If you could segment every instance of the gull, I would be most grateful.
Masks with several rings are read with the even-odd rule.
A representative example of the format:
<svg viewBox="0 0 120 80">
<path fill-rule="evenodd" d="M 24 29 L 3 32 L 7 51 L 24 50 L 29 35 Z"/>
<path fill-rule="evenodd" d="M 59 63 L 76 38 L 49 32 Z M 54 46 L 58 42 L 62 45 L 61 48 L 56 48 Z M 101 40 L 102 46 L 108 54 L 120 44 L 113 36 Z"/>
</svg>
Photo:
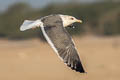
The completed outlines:
<svg viewBox="0 0 120 80">
<path fill-rule="evenodd" d="M 49 15 L 36 20 L 25 20 L 21 26 L 20 29 L 20 31 L 24 31 L 32 28 L 40 27 L 41 29 L 43 34 L 47 41 L 50 45 L 61 60 L 69 67 L 73 70 L 74 70 L 81 73 L 85 73 L 85 71 L 81 62 L 78 51 L 77 50 L 71 36 L 69 34 L 65 28 L 66 27 L 73 24 L 73 23 L 77 22 L 82 23 L 82 20 L 79 20 L 72 16 L 59 14 L 51 14 L 53 15 Z"/>
</svg>

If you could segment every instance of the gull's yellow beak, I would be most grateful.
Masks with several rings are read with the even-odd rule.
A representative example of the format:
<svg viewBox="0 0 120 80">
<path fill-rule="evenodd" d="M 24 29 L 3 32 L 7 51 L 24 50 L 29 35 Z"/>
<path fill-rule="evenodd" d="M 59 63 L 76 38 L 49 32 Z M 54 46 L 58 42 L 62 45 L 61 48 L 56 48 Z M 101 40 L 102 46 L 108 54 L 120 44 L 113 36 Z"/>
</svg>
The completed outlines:
<svg viewBox="0 0 120 80">
<path fill-rule="evenodd" d="M 78 18 L 76 22 L 82 23 L 82 20 L 78 20 Z"/>
</svg>

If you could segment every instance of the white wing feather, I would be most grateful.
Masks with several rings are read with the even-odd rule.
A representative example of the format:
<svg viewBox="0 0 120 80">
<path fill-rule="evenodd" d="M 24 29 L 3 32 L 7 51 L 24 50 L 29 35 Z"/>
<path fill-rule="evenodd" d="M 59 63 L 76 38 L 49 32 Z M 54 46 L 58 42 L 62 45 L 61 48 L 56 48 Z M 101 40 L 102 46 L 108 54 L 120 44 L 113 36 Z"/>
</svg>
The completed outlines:
<svg viewBox="0 0 120 80">
<path fill-rule="evenodd" d="M 28 29 L 39 27 L 40 27 L 41 23 L 42 23 L 41 20 L 37 20 L 33 21 L 29 20 L 25 20 L 21 26 L 20 29 L 20 31 L 24 31 Z"/>
</svg>

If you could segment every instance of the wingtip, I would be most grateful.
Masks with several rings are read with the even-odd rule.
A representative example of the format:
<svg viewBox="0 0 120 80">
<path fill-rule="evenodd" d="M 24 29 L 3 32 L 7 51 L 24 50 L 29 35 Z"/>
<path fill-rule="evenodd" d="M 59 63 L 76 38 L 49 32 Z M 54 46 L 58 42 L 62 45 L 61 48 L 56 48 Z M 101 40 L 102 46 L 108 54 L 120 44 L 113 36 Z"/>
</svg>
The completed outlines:
<svg viewBox="0 0 120 80">
<path fill-rule="evenodd" d="M 77 72 L 84 73 L 88 73 L 86 72 L 85 71 L 81 63 L 79 62 L 76 64 L 77 65 L 72 67 L 71 64 L 67 64 L 67 66 L 71 68 L 71 69 L 76 71 Z"/>
<path fill-rule="evenodd" d="M 85 71 L 81 63 L 79 61 L 76 66 L 76 69 L 75 70 L 81 73 L 85 73 Z"/>
<path fill-rule="evenodd" d="M 86 70 L 82 69 L 80 68 L 82 67 L 78 68 L 80 67 L 74 68 L 76 67 L 71 67 L 69 66 L 71 69 L 77 72 L 82 73 L 88 73 L 84 71 Z"/>
<path fill-rule="evenodd" d="M 83 69 L 79 68 L 78 68 L 74 70 L 77 70 L 75 71 L 82 73 L 86 73 Z"/>
</svg>

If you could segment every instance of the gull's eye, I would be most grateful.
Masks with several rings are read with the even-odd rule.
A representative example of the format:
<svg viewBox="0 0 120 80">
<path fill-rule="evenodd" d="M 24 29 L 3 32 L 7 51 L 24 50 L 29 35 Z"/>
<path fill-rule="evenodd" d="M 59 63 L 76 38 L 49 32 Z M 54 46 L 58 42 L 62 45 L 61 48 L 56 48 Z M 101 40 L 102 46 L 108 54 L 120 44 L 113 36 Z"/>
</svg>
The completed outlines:
<svg viewBox="0 0 120 80">
<path fill-rule="evenodd" d="M 74 18 L 71 18 L 71 20 L 74 20 Z"/>
</svg>

